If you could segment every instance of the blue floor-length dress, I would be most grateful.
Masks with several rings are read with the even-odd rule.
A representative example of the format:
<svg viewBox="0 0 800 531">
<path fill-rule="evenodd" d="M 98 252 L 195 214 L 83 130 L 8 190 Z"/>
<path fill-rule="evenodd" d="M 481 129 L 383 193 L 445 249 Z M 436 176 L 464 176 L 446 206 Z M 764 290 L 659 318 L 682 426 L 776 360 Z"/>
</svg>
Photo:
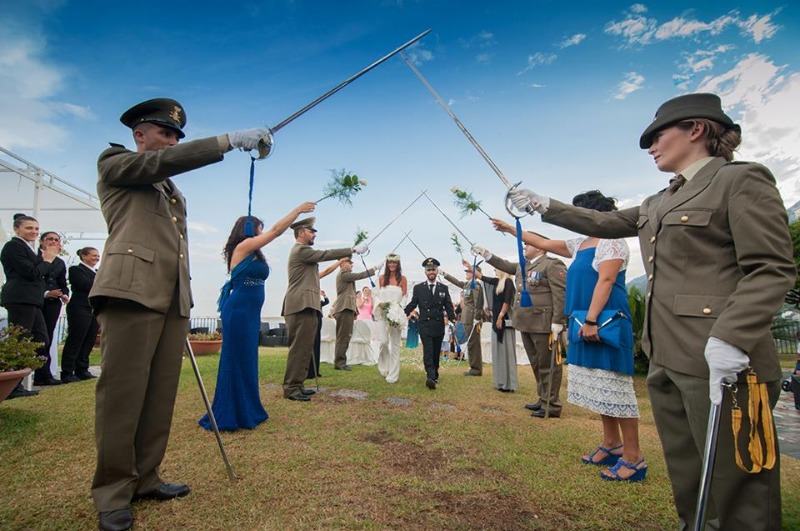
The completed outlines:
<svg viewBox="0 0 800 531">
<path fill-rule="evenodd" d="M 252 429 L 269 417 L 260 400 L 258 372 L 258 350 L 260 327 L 260 314 L 265 298 L 264 283 L 269 274 L 269 266 L 264 262 L 247 257 L 243 269 L 232 274 L 231 283 L 232 289 L 221 310 L 223 340 L 217 382 L 212 408 L 219 429 L 229 431 L 240 429 Z M 198 422 L 204 429 L 211 430 L 211 423 L 206 413 Z"/>
</svg>

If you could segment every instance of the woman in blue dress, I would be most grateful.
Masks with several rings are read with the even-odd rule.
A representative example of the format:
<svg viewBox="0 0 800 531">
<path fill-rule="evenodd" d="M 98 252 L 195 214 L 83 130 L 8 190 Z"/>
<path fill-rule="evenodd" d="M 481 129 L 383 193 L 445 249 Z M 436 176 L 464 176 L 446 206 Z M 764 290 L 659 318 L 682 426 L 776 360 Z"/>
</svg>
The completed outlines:
<svg viewBox="0 0 800 531">
<path fill-rule="evenodd" d="M 260 400 L 258 373 L 258 351 L 261 309 L 265 298 L 264 283 L 269 274 L 269 268 L 261 249 L 282 234 L 299 215 L 313 211 L 316 203 L 306 202 L 295 208 L 267 231 L 263 231 L 263 222 L 255 217 L 242 216 L 235 223 L 223 251 L 231 278 L 223 287 L 219 305 L 223 330 L 223 340 L 216 389 L 212 408 L 219 430 L 230 431 L 244 428 L 252 429 L 269 417 Z M 212 429 L 208 415 L 204 415 L 199 421 L 200 426 L 208 430 Z M 255 235 L 251 237 L 245 236 L 245 225 L 251 219 Z"/>
<path fill-rule="evenodd" d="M 602 239 L 584 236 L 569 240 L 549 240 L 531 232 L 524 232 L 522 238 L 523 242 L 574 260 L 567 270 L 565 305 L 565 313 L 569 316 L 570 340 L 567 352 L 567 362 L 569 366 L 568 401 L 600 414 L 603 431 L 602 441 L 597 449 L 581 458 L 582 463 L 609 467 L 601 472 L 601 478 L 614 481 L 640 481 L 646 476 L 647 464 L 639 446 L 638 425 L 639 411 L 633 385 L 633 330 L 625 283 L 625 273 L 629 257 L 629 248 L 624 239 Z M 616 210 L 614 198 L 605 197 L 599 190 L 576 195 L 572 205 L 602 211 Z M 619 345 L 614 345 L 602 340 L 599 328 L 606 324 L 600 317 L 601 313 L 609 310 L 617 316 L 614 324 L 621 327 Z M 515 230 L 505 222 L 492 220 L 498 230 L 515 234 Z M 581 318 L 577 320 L 575 312 L 581 312 Z"/>
</svg>

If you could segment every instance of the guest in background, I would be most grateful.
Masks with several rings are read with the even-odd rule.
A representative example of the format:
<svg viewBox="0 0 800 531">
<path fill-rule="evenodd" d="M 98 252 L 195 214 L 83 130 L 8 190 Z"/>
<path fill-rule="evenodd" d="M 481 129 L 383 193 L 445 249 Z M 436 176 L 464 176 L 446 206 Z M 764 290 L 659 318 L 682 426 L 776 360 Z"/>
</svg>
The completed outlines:
<svg viewBox="0 0 800 531">
<path fill-rule="evenodd" d="M 68 272 L 69 282 L 72 288 L 72 296 L 66 306 L 68 325 L 67 335 L 61 357 L 61 379 L 63 383 L 68 383 L 95 378 L 89 371 L 89 356 L 94 346 L 99 328 L 99 324 L 93 314 L 88 299 L 88 295 L 93 285 L 96 273 L 95 268 L 100 258 L 98 250 L 92 247 L 86 247 L 76 251 L 80 260 L 80 264 L 70 267 Z"/>
<path fill-rule="evenodd" d="M 30 331 L 33 340 L 43 344 L 36 352 L 42 358 L 47 358 L 46 347 L 48 341 L 47 328 L 42 311 L 44 287 L 44 275 L 48 273 L 60 250 L 60 245 L 46 244 L 39 254 L 35 243 L 39 233 L 39 224 L 35 218 L 22 214 L 15 214 L 13 223 L 14 237 L 4 244 L 0 257 L 6 279 L 0 294 L 0 304 L 7 309 L 9 325 L 17 325 Z M 54 379 L 47 364 L 35 371 L 40 385 L 59 385 L 62 381 Z M 39 391 L 26 391 L 20 382 L 7 398 L 15 398 L 36 395 Z"/>
<path fill-rule="evenodd" d="M 300 215 L 314 210 L 315 203 L 307 202 L 299 205 L 265 231 L 262 220 L 249 216 L 241 216 L 235 223 L 223 251 L 231 279 L 223 286 L 220 298 L 220 307 L 223 330 L 223 339 L 217 383 L 212 408 L 219 429 L 229 431 L 254 428 L 269 417 L 260 400 L 258 368 L 258 347 L 261 321 L 260 316 L 265 297 L 264 283 L 269 275 L 269 267 L 261 249 L 285 232 L 293 221 Z M 206 431 L 213 429 L 207 413 L 198 422 Z M 248 230 L 251 225 L 254 233 Z"/>
<path fill-rule="evenodd" d="M 416 317 L 410 317 L 408 320 L 407 336 L 406 341 L 406 348 L 412 349 L 413 348 L 417 348 L 419 343 L 418 320 Z"/>
<path fill-rule="evenodd" d="M 45 289 L 42 310 L 48 333 L 48 341 L 46 345 L 47 359 L 44 365 L 49 369 L 52 361 L 51 350 L 53 343 L 58 344 L 58 338 L 54 337 L 55 328 L 61 313 L 62 305 L 70 302 L 69 289 L 67 283 L 66 264 L 58 255 L 53 261 L 51 269 L 44 276 Z M 56 245 L 60 248 L 62 244 L 60 235 L 52 230 L 41 234 L 40 239 L 40 252 L 46 245 Z M 45 375 L 45 380 L 34 378 L 34 385 L 41 385 L 46 379 Z"/>
<path fill-rule="evenodd" d="M 374 301 L 372 297 L 372 292 L 370 286 L 364 286 L 361 292 L 358 293 L 356 299 L 356 303 L 358 310 L 358 315 L 356 316 L 356 320 L 366 320 L 373 321 L 374 319 L 373 315 L 374 305 Z"/>
<path fill-rule="evenodd" d="M 314 356 L 309 365 L 308 372 L 306 379 L 310 379 L 322 376 L 320 372 L 321 346 L 321 331 L 323 319 L 321 315 L 318 321 L 315 341 L 314 346 Z M 321 309 L 330 303 L 330 300 L 327 296 L 324 290 L 320 289 L 320 303 Z M 330 266 L 320 273 L 320 278 L 326 276 L 338 267 L 339 262 L 337 262 Z"/>
<path fill-rule="evenodd" d="M 484 276 L 479 270 L 476 275 L 483 283 L 492 287 L 495 294 L 493 301 L 491 313 L 492 319 L 492 359 L 494 383 L 494 387 L 501 392 L 515 392 L 518 386 L 516 351 L 516 333 L 513 327 L 513 316 L 512 312 L 516 291 L 512 276 L 504 271 L 496 269 L 497 278 Z M 464 261 L 465 268 L 471 265 Z"/>
</svg>

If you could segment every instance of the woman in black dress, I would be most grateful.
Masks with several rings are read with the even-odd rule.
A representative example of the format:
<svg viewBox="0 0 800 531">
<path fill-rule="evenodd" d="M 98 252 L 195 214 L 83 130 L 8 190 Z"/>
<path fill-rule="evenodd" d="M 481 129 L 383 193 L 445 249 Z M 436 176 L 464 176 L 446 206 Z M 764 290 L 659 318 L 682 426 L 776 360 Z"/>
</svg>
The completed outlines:
<svg viewBox="0 0 800 531">
<path fill-rule="evenodd" d="M 62 305 L 69 302 L 69 289 L 67 285 L 66 270 L 66 264 L 61 258 L 57 257 L 53 260 L 50 270 L 44 276 L 44 298 L 42 308 L 42 313 L 45 321 L 48 334 L 48 340 L 45 347 L 48 355 L 47 367 L 51 364 L 50 357 L 52 342 L 58 343 L 58 339 L 54 337 L 55 328 L 61 313 Z M 51 231 L 40 234 L 40 253 L 47 245 L 62 245 L 60 234 Z M 48 385 L 35 377 L 34 384 L 39 385 Z"/>
<path fill-rule="evenodd" d="M 69 267 L 69 281 L 72 288 L 72 297 L 67 305 L 66 310 L 68 321 L 68 331 L 62 354 L 61 373 L 61 382 L 68 383 L 91 379 L 96 377 L 89 372 L 89 356 L 94 345 L 99 328 L 99 325 L 93 314 L 88 300 L 88 296 L 93 284 L 95 276 L 95 267 L 99 261 L 100 257 L 98 250 L 91 247 L 84 247 L 77 252 L 82 263 Z"/>
<path fill-rule="evenodd" d="M 8 311 L 8 323 L 29 330 L 34 341 L 41 342 L 42 346 L 37 352 L 40 357 L 49 361 L 46 348 L 49 338 L 42 311 L 44 287 L 44 277 L 52 267 L 52 263 L 60 251 L 60 244 L 53 245 L 49 243 L 37 253 L 36 241 L 39 234 L 39 224 L 35 218 L 22 214 L 15 214 L 13 227 L 14 235 L 3 247 L 0 258 L 6 277 L 6 281 L 0 293 L 0 304 Z M 62 382 L 52 377 L 48 362 L 42 367 L 36 370 L 34 379 L 40 385 L 57 385 Z M 26 391 L 20 383 L 7 398 L 14 398 L 39 394 L 35 391 Z"/>
</svg>

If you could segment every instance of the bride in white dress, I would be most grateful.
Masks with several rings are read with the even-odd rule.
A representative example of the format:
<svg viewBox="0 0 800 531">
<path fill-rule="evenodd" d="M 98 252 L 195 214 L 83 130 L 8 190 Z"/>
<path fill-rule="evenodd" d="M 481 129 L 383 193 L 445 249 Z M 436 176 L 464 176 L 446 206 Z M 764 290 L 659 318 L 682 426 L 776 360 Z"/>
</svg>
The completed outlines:
<svg viewBox="0 0 800 531">
<path fill-rule="evenodd" d="M 402 331 L 407 325 L 407 319 L 404 312 L 404 308 L 407 291 L 407 279 L 402 274 L 400 256 L 394 253 L 387 255 L 384 273 L 379 279 L 379 288 L 376 294 L 372 294 L 375 300 L 374 313 L 379 329 L 380 347 L 378 359 L 378 368 L 381 375 L 386 379 L 387 383 L 394 383 L 398 381 L 400 370 L 400 348 Z"/>
</svg>

